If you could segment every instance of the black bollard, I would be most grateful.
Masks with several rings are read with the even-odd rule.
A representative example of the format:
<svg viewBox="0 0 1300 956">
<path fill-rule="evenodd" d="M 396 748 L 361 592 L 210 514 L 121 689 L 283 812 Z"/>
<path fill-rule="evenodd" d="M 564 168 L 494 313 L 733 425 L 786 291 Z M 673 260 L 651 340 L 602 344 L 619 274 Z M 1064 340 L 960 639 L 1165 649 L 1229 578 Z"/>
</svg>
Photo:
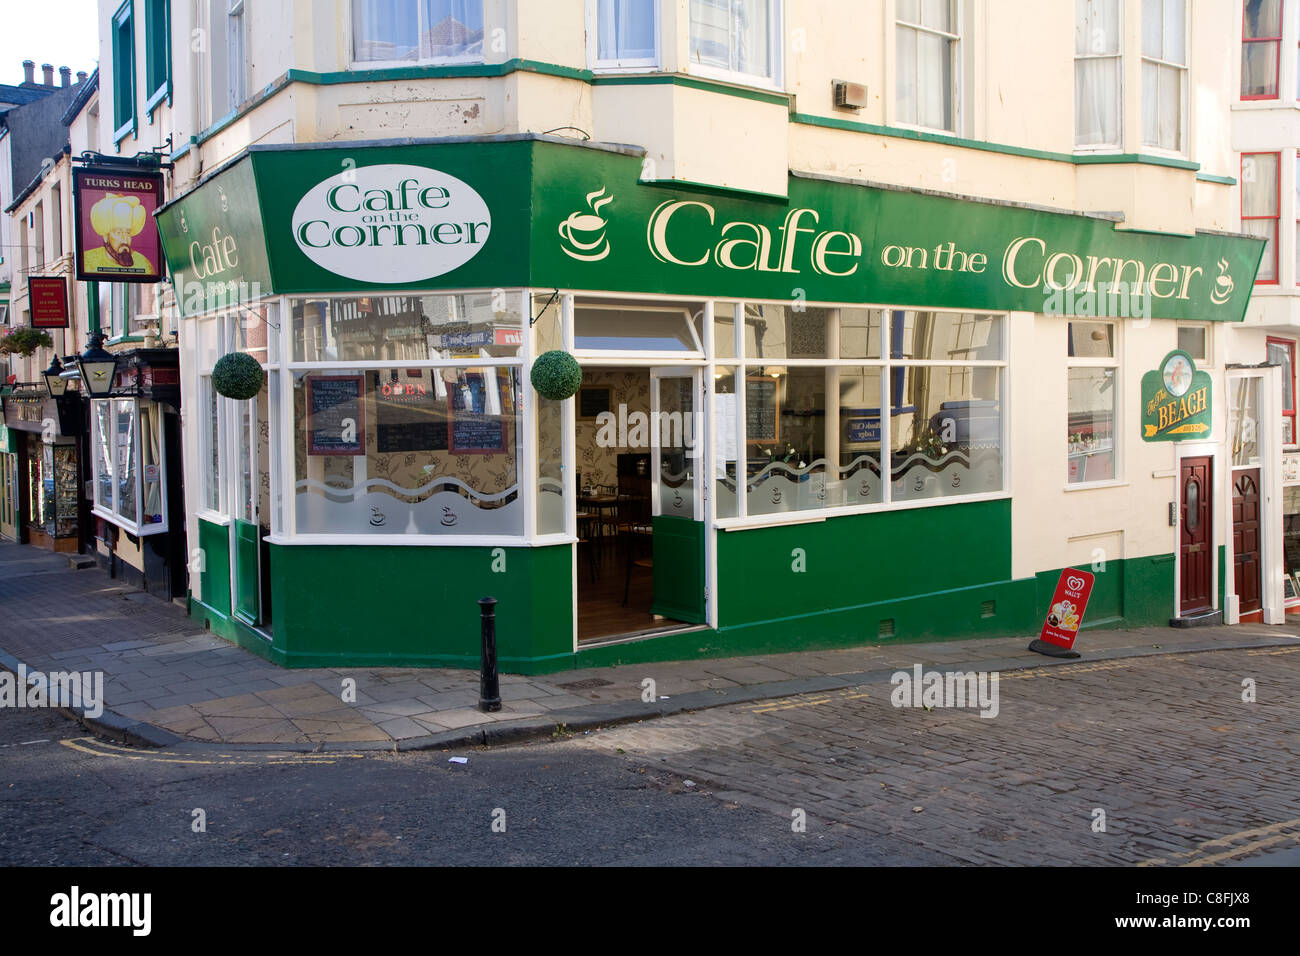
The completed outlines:
<svg viewBox="0 0 1300 956">
<path fill-rule="evenodd" d="M 484 712 L 495 712 L 501 710 L 501 702 L 498 677 L 495 623 L 495 612 L 496 598 L 484 597 L 478 602 L 481 609 L 481 671 L 479 709 Z"/>
</svg>

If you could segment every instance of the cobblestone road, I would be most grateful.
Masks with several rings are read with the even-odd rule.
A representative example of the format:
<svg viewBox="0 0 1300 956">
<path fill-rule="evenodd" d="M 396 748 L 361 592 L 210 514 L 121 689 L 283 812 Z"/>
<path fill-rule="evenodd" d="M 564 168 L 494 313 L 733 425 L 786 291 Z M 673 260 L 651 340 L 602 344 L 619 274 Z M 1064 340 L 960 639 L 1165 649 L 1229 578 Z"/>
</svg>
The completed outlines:
<svg viewBox="0 0 1300 956">
<path fill-rule="evenodd" d="M 1000 680 L 1000 713 L 988 720 L 973 709 L 894 708 L 888 684 L 716 709 L 603 732 L 574 742 L 688 778 L 721 799 L 761 807 L 790 822 L 795 809 L 806 811 L 808 835 L 848 830 L 896 846 L 906 840 L 923 856 L 955 863 L 1203 865 L 1241 862 L 1300 844 L 1300 733 L 1300 648 L 1216 652 L 1109 661 L 1008 672 Z M 1255 681 L 1256 703 L 1242 702 L 1245 678 Z M 1097 809 L 1105 812 L 1105 832 L 1093 832 Z"/>
</svg>

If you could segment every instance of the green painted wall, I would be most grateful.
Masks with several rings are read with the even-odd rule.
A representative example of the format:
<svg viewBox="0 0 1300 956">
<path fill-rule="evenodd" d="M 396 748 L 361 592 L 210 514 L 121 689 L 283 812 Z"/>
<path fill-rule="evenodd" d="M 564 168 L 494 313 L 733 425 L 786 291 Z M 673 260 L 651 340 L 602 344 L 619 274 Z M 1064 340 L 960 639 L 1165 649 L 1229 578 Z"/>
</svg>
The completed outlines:
<svg viewBox="0 0 1300 956">
<path fill-rule="evenodd" d="M 270 548 L 274 646 L 271 658 L 289 666 L 433 666 L 478 667 L 480 656 L 480 597 L 495 596 L 499 665 L 503 671 L 526 672 L 572 666 L 572 548 L 568 546 L 538 548 L 274 546 Z"/>
<path fill-rule="evenodd" d="M 1085 563 L 1076 566 L 1093 572 L 1095 579 L 1094 590 L 1089 600 L 1081 630 L 1108 627 L 1164 626 L 1174 615 L 1174 554 L 1106 561 L 1104 571 Z M 1045 616 L 1063 568 L 1038 572 L 1036 608 Z M 1035 623 L 1036 628 L 1042 625 L 1040 620 Z"/>
</svg>

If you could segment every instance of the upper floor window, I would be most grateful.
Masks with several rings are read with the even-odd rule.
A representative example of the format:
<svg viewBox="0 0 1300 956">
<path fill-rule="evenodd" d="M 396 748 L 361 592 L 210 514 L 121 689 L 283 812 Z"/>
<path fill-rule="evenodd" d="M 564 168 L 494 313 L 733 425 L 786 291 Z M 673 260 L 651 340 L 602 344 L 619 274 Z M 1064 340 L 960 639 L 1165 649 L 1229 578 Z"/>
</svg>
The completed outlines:
<svg viewBox="0 0 1300 956">
<path fill-rule="evenodd" d="M 1245 0 L 1243 11 L 1241 70 L 1241 98 L 1245 100 L 1254 99 L 1274 99 L 1278 98 L 1281 42 L 1282 0 Z"/>
<path fill-rule="evenodd" d="M 589 0 L 589 14 L 594 17 L 594 24 L 589 23 L 588 35 L 593 43 L 590 59 L 595 68 L 615 69 L 639 67 L 652 68 L 658 65 L 657 48 L 657 0 Z"/>
<path fill-rule="evenodd" d="M 1076 0 L 1075 39 L 1075 144 L 1079 147 L 1121 147 L 1121 93 L 1122 87 L 1121 48 L 1122 0 Z"/>
<path fill-rule="evenodd" d="M 1278 230 L 1280 214 L 1279 176 L 1280 154 L 1276 152 L 1242 153 L 1241 178 L 1241 215 L 1243 232 L 1265 239 L 1267 243 L 1256 279 L 1257 284 L 1278 284 Z"/>
<path fill-rule="evenodd" d="M 1186 20 L 1186 0 L 1142 0 L 1142 91 L 1143 145 L 1178 151 L 1183 149 L 1185 121 L 1185 98 L 1187 65 Z"/>
<path fill-rule="evenodd" d="M 690 0 L 690 61 L 693 65 L 759 79 L 775 84 L 779 82 L 780 69 L 779 16 L 778 0 Z"/>
<path fill-rule="evenodd" d="M 358 62 L 409 62 L 483 59 L 483 0 L 353 0 L 353 61 Z"/>
<path fill-rule="evenodd" d="M 902 123 L 953 131 L 957 130 L 959 57 L 959 38 L 958 15 L 955 0 L 897 0 L 896 46 L 897 118 Z"/>
<path fill-rule="evenodd" d="M 230 0 L 227 15 L 227 108 L 231 110 L 237 109 L 246 97 L 245 75 L 247 70 L 245 50 L 245 30 L 246 24 L 244 0 Z"/>
<path fill-rule="evenodd" d="M 170 92 L 170 4 L 165 0 L 146 0 L 145 11 L 146 41 L 145 63 L 146 111 L 150 110 L 160 100 Z"/>
<path fill-rule="evenodd" d="M 126 0 L 112 18 L 112 35 L 113 77 L 114 141 L 119 141 L 134 130 L 136 121 L 135 92 L 134 20 L 132 13 L 132 0 Z"/>
</svg>

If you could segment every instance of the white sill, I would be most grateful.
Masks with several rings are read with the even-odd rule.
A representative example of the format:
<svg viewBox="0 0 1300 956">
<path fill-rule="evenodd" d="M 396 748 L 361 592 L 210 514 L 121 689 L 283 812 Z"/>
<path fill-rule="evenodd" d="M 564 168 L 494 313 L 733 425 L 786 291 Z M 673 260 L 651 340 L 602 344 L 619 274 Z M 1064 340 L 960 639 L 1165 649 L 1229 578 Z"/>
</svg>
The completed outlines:
<svg viewBox="0 0 1300 956">
<path fill-rule="evenodd" d="M 1123 479 L 1109 479 L 1100 481 L 1090 482 L 1067 483 L 1064 489 L 1067 492 L 1083 491 L 1101 489 L 1127 487 L 1132 483 Z"/>
<path fill-rule="evenodd" d="M 788 95 L 787 91 L 772 78 L 734 72 L 700 64 L 688 63 L 682 73 L 687 75 L 729 84 L 739 87 L 749 88 L 782 95 Z"/>
<path fill-rule="evenodd" d="M 228 526 L 233 522 L 229 516 L 215 512 L 206 510 L 200 510 L 195 513 L 195 517 L 204 521 L 210 524 L 221 526 Z"/>
</svg>

